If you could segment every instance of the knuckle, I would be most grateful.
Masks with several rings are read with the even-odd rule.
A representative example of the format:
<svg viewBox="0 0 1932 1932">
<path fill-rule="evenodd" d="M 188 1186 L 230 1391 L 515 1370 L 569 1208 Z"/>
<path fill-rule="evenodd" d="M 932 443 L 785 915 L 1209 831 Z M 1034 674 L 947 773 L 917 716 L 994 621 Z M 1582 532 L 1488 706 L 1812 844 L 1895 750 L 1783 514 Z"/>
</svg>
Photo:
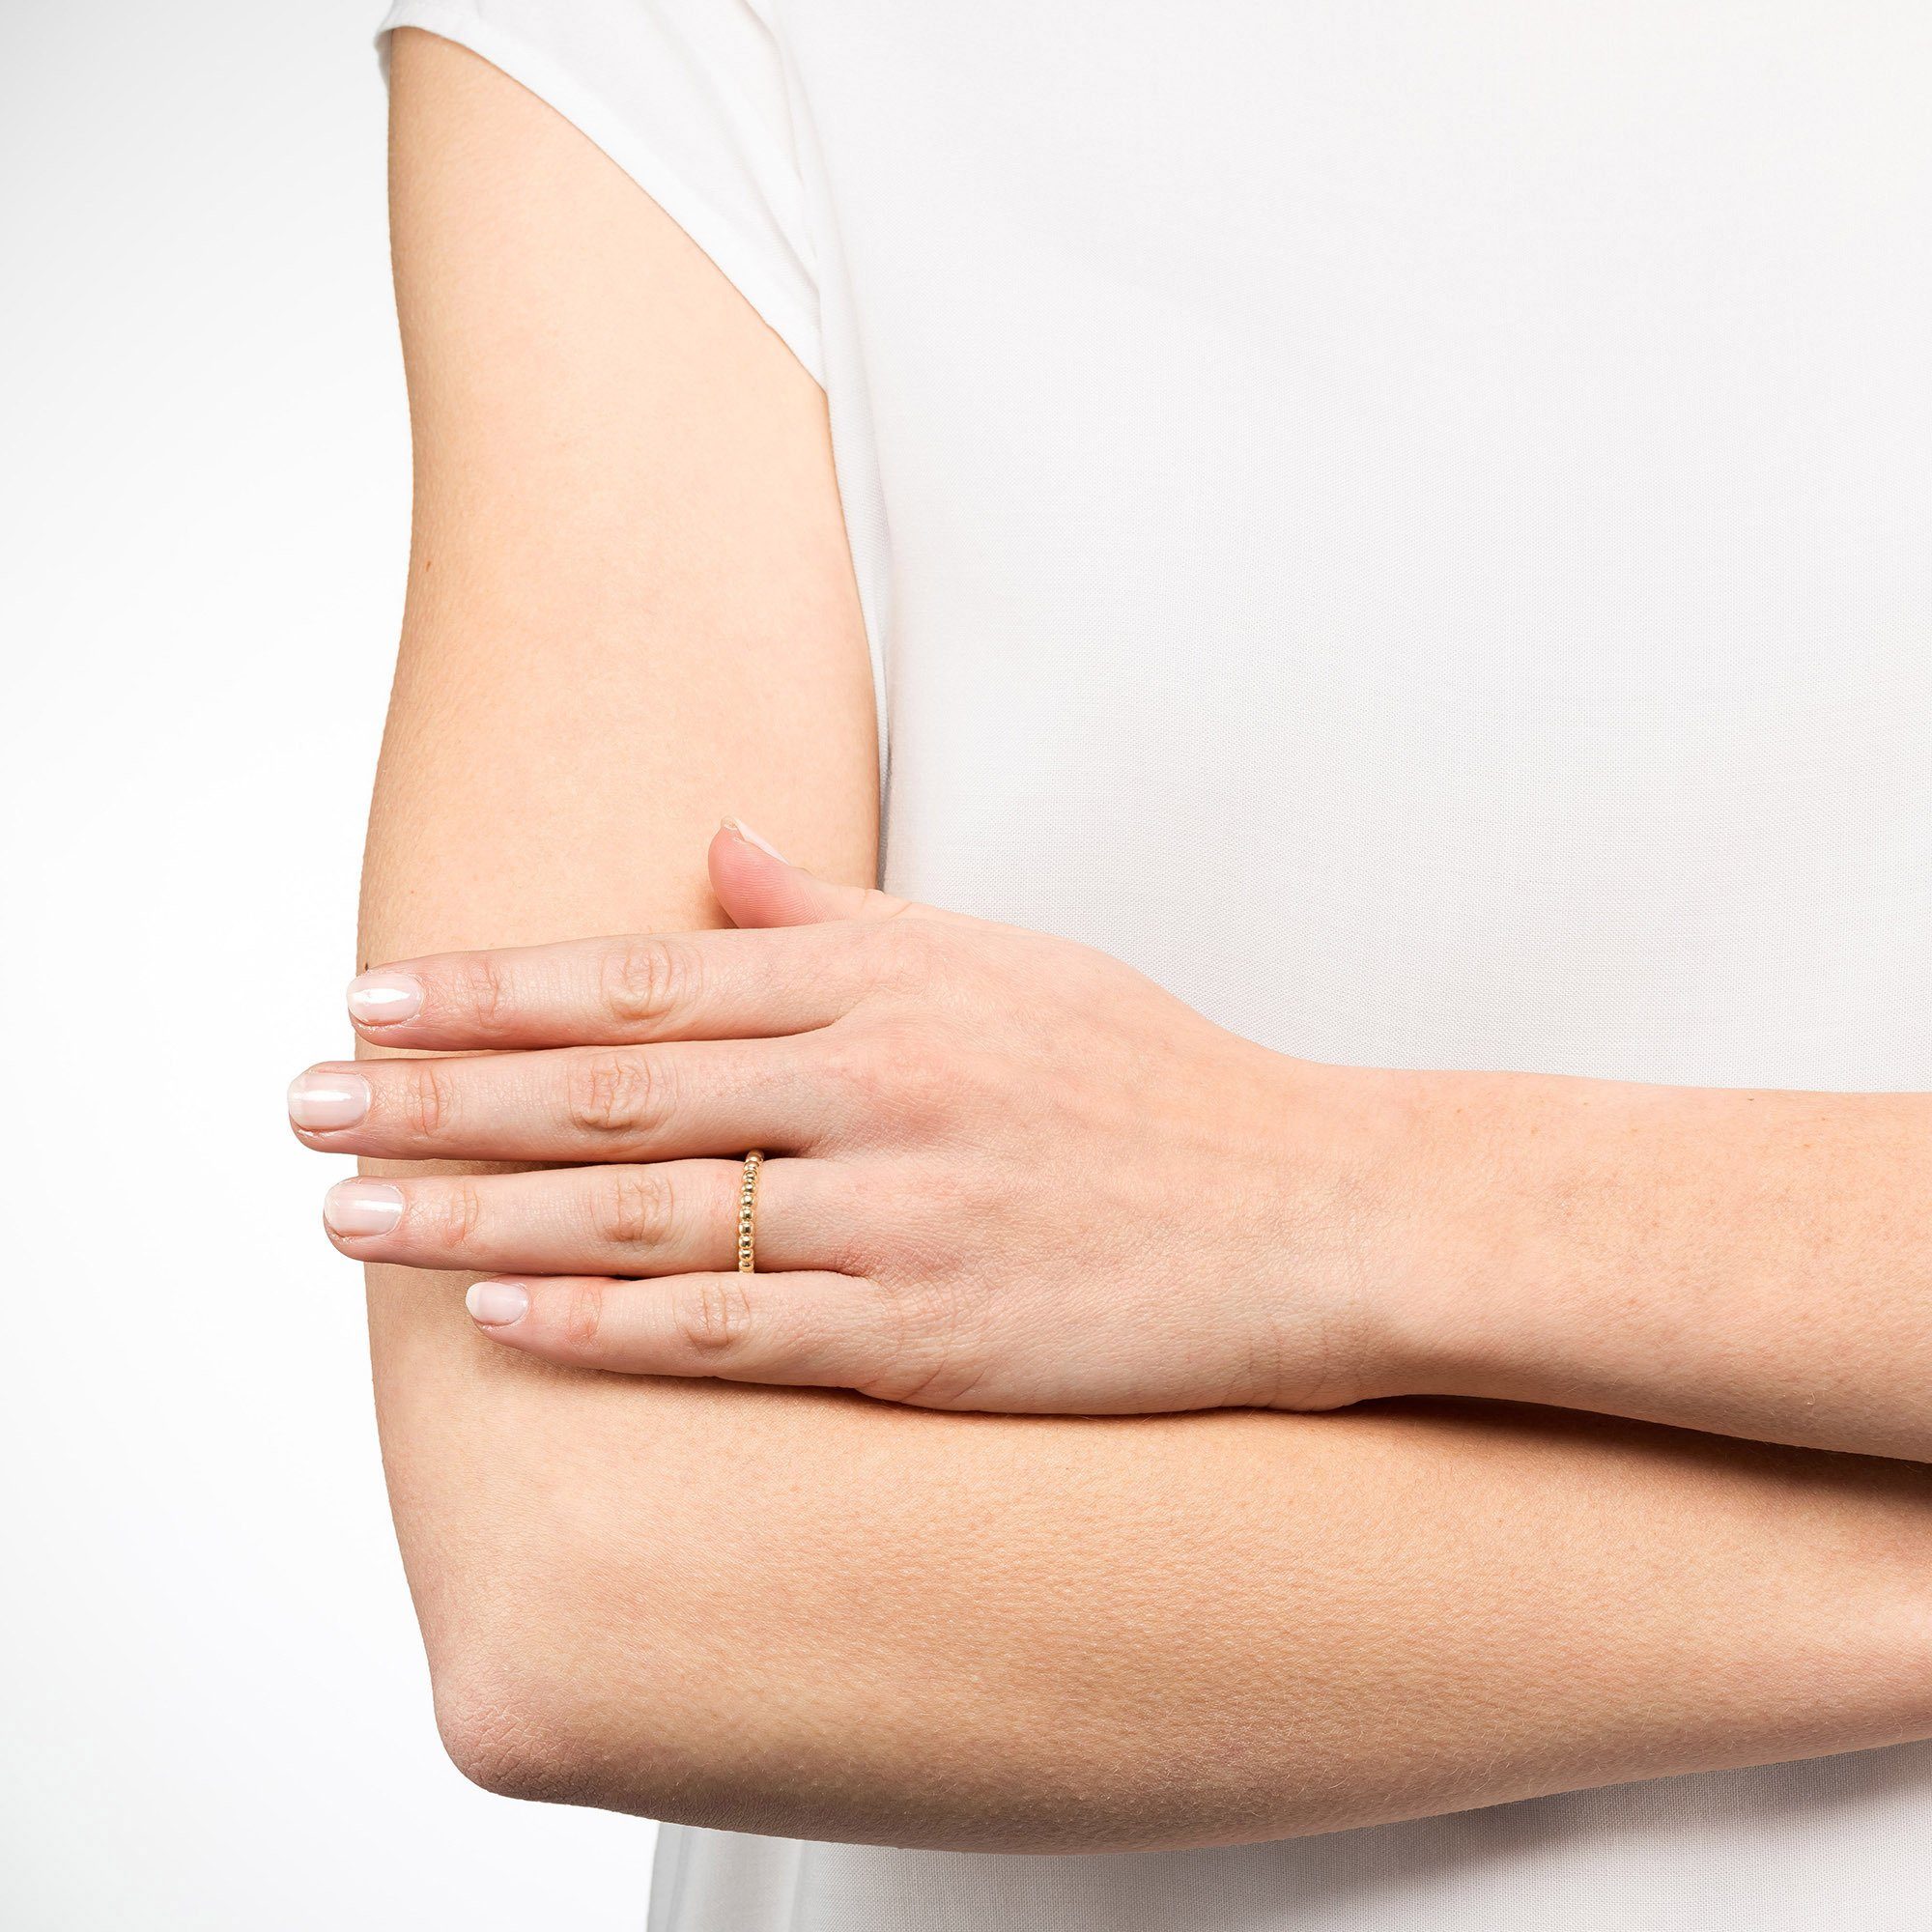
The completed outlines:
<svg viewBox="0 0 1932 1932">
<path fill-rule="evenodd" d="M 481 1192 L 471 1179 L 456 1178 L 435 1192 L 429 1231 L 437 1247 L 449 1253 L 462 1254 L 474 1249 L 481 1232 L 484 1210 Z"/>
<path fill-rule="evenodd" d="M 735 1274 L 698 1276 L 673 1297 L 673 1314 L 681 1339 L 696 1354 L 715 1358 L 743 1347 L 751 1328 L 751 1301 L 742 1281 Z"/>
<path fill-rule="evenodd" d="M 670 1183 L 657 1168 L 645 1166 L 610 1169 L 604 1183 L 606 1197 L 601 1209 L 602 1234 L 611 1244 L 625 1248 L 656 1249 L 668 1244 L 672 1231 L 673 1211 Z"/>
<path fill-rule="evenodd" d="M 832 1080 L 851 1113 L 874 1127 L 897 1136 L 928 1133 L 946 1119 L 956 1086 L 953 1058 L 947 1044 L 922 1024 L 879 1024 L 855 1035 L 837 1047 L 831 1065 Z"/>
<path fill-rule="evenodd" d="M 462 1009 L 476 1033 L 489 1037 L 507 1031 L 513 1018 L 512 984 L 500 955 L 492 952 L 479 952 L 463 955 L 457 968 L 458 993 Z"/>
<path fill-rule="evenodd" d="M 585 1053 L 572 1062 L 568 1071 L 565 1103 L 570 1125 L 584 1133 L 599 1136 L 648 1134 L 666 1126 L 673 1109 L 672 1077 L 668 1064 L 641 1052 L 620 1050 Z"/>
<path fill-rule="evenodd" d="M 895 1076 L 893 1098 L 898 1120 L 907 1126 L 932 1128 L 951 1117 L 959 1094 L 959 1073 L 949 1052 L 926 1040 L 922 1052 L 903 1055 Z"/>
<path fill-rule="evenodd" d="M 613 1019 L 626 1026 L 656 1028 L 696 1001 L 698 962 L 693 950 L 675 941 L 654 936 L 639 936 L 619 942 L 607 952 L 600 968 L 602 1000 Z"/>
<path fill-rule="evenodd" d="M 560 1311 L 560 1329 L 567 1342 L 577 1348 L 587 1348 L 595 1344 L 602 1328 L 605 1306 L 605 1283 L 595 1279 L 582 1279 L 571 1284 Z"/>
<path fill-rule="evenodd" d="M 398 1091 L 398 1106 L 403 1124 L 413 1138 L 433 1139 L 448 1130 L 455 1117 L 457 1084 L 446 1062 L 432 1059 L 396 1063 L 407 1067 Z"/>
<path fill-rule="evenodd" d="M 877 1028 L 855 1029 L 840 1037 L 824 1040 L 818 1072 L 842 1113 L 863 1121 L 874 1120 L 884 1107 L 892 1070 Z"/>
</svg>

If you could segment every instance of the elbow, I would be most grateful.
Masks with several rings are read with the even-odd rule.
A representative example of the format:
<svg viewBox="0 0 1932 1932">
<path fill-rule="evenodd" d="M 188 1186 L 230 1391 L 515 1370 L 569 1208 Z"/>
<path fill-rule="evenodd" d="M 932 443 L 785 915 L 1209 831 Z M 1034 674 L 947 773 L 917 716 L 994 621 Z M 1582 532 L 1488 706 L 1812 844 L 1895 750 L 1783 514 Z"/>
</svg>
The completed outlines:
<svg viewBox="0 0 1932 1932">
<path fill-rule="evenodd" d="M 529 1802 L 584 1805 L 662 1815 L 649 1807 L 661 1796 L 656 1773 L 666 1756 L 635 1709 L 627 1713 L 619 1752 L 598 1687 L 600 1673 L 592 1657 L 576 1655 L 577 1645 L 556 1638 L 551 1617 L 513 1615 L 462 1618 L 458 1629 L 439 1633 L 427 1643 L 436 1723 L 444 1750 L 465 1778 L 495 1795 Z"/>
<path fill-rule="evenodd" d="M 450 1761 L 470 1782 L 495 1795 L 530 1802 L 595 1804 L 590 1755 L 571 1707 L 533 1672 L 491 1655 L 487 1649 L 457 1645 L 455 1653 L 432 1662 L 432 1687 L 437 1729 Z"/>
<path fill-rule="evenodd" d="M 731 1722 L 729 1713 L 706 1712 L 721 1722 L 699 1723 L 678 1673 L 634 1626 L 621 1647 L 599 1642 L 595 1626 L 553 1604 L 527 1606 L 506 1617 L 483 1616 L 428 1645 L 436 1724 L 446 1755 L 468 1780 L 494 1795 L 526 1802 L 576 1805 L 742 1831 L 759 1829 L 769 1813 L 766 1796 L 733 1746 L 753 1727 Z"/>
<path fill-rule="evenodd" d="M 431 1667 L 439 1732 L 449 1758 L 469 1781 L 496 1795 L 529 1802 L 580 1805 L 718 1831 L 941 1851 L 1058 1853 L 1134 1850 L 1225 1840 L 1218 1826 L 1197 1833 L 1191 1814 L 1169 1822 L 1146 1776 L 1112 1759 L 1070 1766 L 1017 1715 L 964 1725 L 967 1747 L 918 1708 L 897 1707 L 897 1721 L 881 1726 L 869 1697 L 863 1711 L 836 1693 L 840 1672 L 818 1673 L 807 1698 L 726 1670 L 695 1684 L 660 1653 L 660 1678 L 646 1686 L 634 1659 L 580 1654 L 563 1669 L 555 1653 L 511 1659 L 492 1646 L 461 1647 Z M 918 1682 L 922 1665 L 906 1658 L 903 1682 Z"/>
<path fill-rule="evenodd" d="M 445 1752 L 466 1779 L 494 1795 L 528 1802 L 572 1804 L 724 1831 L 876 1842 L 947 1843 L 945 1820 L 906 1817 L 902 1779 L 886 1780 L 851 1736 L 863 1727 L 812 1699 L 809 1715 L 793 1708 L 796 1700 L 727 1666 L 701 1668 L 675 1640 L 653 1644 L 631 1623 L 621 1645 L 600 1642 L 594 1625 L 560 1619 L 554 1608 L 505 1626 L 481 1617 L 468 1630 L 441 1633 L 428 1644 L 437 1727 Z"/>
</svg>

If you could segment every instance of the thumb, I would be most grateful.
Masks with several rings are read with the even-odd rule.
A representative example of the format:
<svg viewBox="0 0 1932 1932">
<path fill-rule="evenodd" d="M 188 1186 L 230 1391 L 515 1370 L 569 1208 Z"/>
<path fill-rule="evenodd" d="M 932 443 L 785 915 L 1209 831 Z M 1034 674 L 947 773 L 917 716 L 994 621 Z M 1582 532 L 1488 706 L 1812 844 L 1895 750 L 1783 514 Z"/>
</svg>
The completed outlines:
<svg viewBox="0 0 1932 1932">
<path fill-rule="evenodd" d="M 739 927 L 784 926 L 836 921 L 890 918 L 907 910 L 909 903 L 878 891 L 824 881 L 786 861 L 769 842 L 735 819 L 725 818 L 710 843 L 707 866 L 713 890 L 722 907 Z"/>
</svg>

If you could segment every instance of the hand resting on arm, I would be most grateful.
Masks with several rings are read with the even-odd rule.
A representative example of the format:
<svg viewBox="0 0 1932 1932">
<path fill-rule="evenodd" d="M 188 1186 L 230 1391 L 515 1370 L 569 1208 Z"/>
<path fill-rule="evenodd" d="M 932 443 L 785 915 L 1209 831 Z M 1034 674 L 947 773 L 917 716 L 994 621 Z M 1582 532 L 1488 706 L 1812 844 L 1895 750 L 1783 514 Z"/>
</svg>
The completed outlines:
<svg viewBox="0 0 1932 1932">
<path fill-rule="evenodd" d="M 1932 1147 L 1932 1095 L 1761 1094 L 1315 1065 L 1231 1037 L 1117 962 L 1080 946 L 820 881 L 732 832 L 711 842 L 711 885 L 744 932 L 643 936 L 404 963 L 356 984 L 364 1038 L 489 1057 L 422 1060 L 367 1076 L 322 1066 L 306 1101 L 317 1143 L 367 1154 L 543 1160 L 570 1166 L 512 1180 L 347 1183 L 329 1199 L 330 1233 L 356 1258 L 520 1272 L 476 1304 L 493 1337 L 560 1363 L 835 1387 L 939 1407 L 1109 1414 L 1236 1406 L 1326 1409 L 1379 1396 L 1447 1394 L 1536 1400 L 1823 1447 L 1932 1458 L 1932 1251 L 1914 1209 Z M 733 1272 L 735 1150 L 775 1151 L 758 1180 L 761 1272 Z"/>
<path fill-rule="evenodd" d="M 386 1470 L 443 1732 L 460 1765 L 496 1789 L 743 1829 L 908 1844 L 1055 1851 L 1231 1842 L 1455 1809 L 1546 1791 L 1884 1744 L 1932 1733 L 1932 1489 L 1918 1468 L 1495 1405 L 1381 1404 L 1321 1417 L 1243 1410 L 1125 1420 L 941 1413 L 844 1395 L 564 1370 L 489 1342 L 463 1311 L 464 1276 L 383 1264 L 370 1269 L 371 1333 Z M 691 932 L 719 922 L 697 855 L 724 812 L 766 826 L 821 879 L 861 884 L 873 867 L 870 689 L 816 389 L 691 244 L 582 140 L 485 65 L 409 33 L 395 45 L 397 267 L 418 449 L 417 526 L 404 643 L 371 830 L 361 952 L 369 963 L 617 932 Z"/>
</svg>

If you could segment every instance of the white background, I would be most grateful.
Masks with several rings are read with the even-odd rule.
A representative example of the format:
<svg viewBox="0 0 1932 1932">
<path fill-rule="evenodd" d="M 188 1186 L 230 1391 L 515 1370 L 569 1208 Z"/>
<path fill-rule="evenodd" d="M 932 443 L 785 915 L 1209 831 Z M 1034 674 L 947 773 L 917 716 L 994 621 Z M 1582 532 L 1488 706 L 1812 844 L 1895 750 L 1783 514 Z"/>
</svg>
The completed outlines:
<svg viewBox="0 0 1932 1932">
<path fill-rule="evenodd" d="M 5 1275 L 0 1293 L 0 1922 L 11 1932 L 62 1928 L 606 1928 L 641 1924 L 653 1828 L 629 1819 L 513 1804 L 468 1786 L 440 1751 L 412 1617 L 387 1520 L 371 1413 L 359 1282 L 319 1234 L 320 1194 L 343 1167 L 303 1152 L 284 1127 L 283 1087 L 307 1061 L 343 1052 L 358 848 L 400 609 L 408 515 L 407 422 L 387 284 L 383 189 L 384 99 L 370 42 L 379 0 L 6 1 L 0 7 L 0 696 L 5 815 Z"/>
</svg>

